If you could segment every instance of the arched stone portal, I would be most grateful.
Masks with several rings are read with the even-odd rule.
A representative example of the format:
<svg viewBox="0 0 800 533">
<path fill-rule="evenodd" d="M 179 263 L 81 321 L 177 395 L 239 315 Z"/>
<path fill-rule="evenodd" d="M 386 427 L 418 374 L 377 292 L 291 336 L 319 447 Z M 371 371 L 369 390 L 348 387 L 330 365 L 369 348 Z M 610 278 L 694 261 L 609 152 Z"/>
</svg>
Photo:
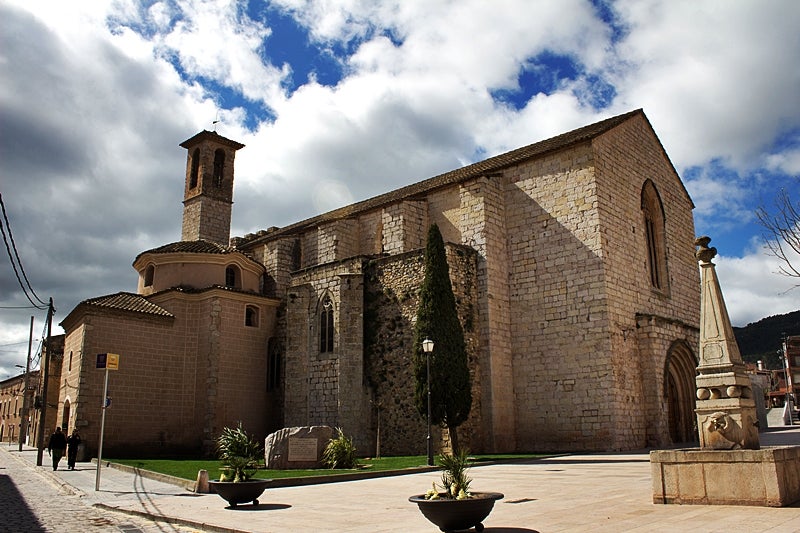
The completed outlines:
<svg viewBox="0 0 800 533">
<path fill-rule="evenodd" d="M 685 341 L 675 341 L 667 352 L 664 386 L 664 393 L 668 410 L 669 435 L 673 444 L 697 441 L 698 437 L 695 428 L 695 381 L 697 361 L 693 352 Z"/>
</svg>

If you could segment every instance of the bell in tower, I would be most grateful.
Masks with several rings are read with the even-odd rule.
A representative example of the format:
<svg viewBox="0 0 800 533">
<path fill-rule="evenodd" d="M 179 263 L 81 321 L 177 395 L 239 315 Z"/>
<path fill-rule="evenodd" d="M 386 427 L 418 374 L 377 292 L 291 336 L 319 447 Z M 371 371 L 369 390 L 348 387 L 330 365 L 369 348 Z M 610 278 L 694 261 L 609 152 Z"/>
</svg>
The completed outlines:
<svg viewBox="0 0 800 533">
<path fill-rule="evenodd" d="M 205 130 L 180 144 L 188 152 L 187 159 L 181 241 L 207 240 L 225 246 L 229 244 L 232 205 L 233 201 L 234 159 L 236 151 L 245 146 L 216 133 Z"/>
</svg>

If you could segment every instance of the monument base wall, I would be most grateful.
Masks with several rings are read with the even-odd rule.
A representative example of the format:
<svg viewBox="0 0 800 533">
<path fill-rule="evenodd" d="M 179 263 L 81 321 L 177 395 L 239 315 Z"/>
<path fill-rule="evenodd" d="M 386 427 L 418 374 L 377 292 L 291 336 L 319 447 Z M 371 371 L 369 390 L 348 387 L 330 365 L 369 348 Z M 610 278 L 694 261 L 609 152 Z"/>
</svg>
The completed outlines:
<svg viewBox="0 0 800 533">
<path fill-rule="evenodd" d="M 720 450 L 685 449 L 650 451 L 650 458 L 653 487 L 653 502 L 660 504 L 750 505 L 755 506 L 784 507 L 800 501 L 800 446 L 777 446 L 758 449 Z"/>
</svg>

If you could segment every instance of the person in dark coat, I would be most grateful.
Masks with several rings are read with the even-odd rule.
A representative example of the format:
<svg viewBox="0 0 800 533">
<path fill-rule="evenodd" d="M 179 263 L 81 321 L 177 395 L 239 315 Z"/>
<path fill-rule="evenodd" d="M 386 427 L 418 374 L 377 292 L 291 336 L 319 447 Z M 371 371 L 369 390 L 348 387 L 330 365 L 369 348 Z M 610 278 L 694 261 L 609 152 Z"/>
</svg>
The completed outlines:
<svg viewBox="0 0 800 533">
<path fill-rule="evenodd" d="M 81 441 L 77 428 L 75 428 L 72 433 L 67 439 L 68 459 L 68 470 L 74 470 L 79 446 Z"/>
<path fill-rule="evenodd" d="M 55 432 L 50 437 L 47 449 L 52 458 L 53 470 L 57 470 L 58 464 L 66 451 L 67 445 L 67 440 L 65 435 L 62 431 L 61 427 L 57 427 Z"/>
</svg>

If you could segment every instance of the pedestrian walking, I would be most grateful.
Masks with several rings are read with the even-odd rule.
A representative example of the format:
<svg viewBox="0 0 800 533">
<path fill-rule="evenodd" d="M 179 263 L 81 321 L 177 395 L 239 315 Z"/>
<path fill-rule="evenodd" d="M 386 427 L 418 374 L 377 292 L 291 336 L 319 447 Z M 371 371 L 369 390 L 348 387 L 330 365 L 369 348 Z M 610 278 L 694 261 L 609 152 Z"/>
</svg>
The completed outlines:
<svg viewBox="0 0 800 533">
<path fill-rule="evenodd" d="M 55 432 L 50 437 L 48 444 L 48 454 L 50 454 L 52 458 L 53 470 L 57 470 L 58 464 L 63 456 L 67 447 L 67 440 L 65 435 L 62 431 L 62 427 L 56 427 Z"/>
<path fill-rule="evenodd" d="M 77 458 L 78 448 L 81 442 L 81 439 L 78 432 L 77 428 L 75 428 L 72 433 L 67 439 L 68 461 L 68 470 L 75 470 L 75 463 Z"/>
</svg>

